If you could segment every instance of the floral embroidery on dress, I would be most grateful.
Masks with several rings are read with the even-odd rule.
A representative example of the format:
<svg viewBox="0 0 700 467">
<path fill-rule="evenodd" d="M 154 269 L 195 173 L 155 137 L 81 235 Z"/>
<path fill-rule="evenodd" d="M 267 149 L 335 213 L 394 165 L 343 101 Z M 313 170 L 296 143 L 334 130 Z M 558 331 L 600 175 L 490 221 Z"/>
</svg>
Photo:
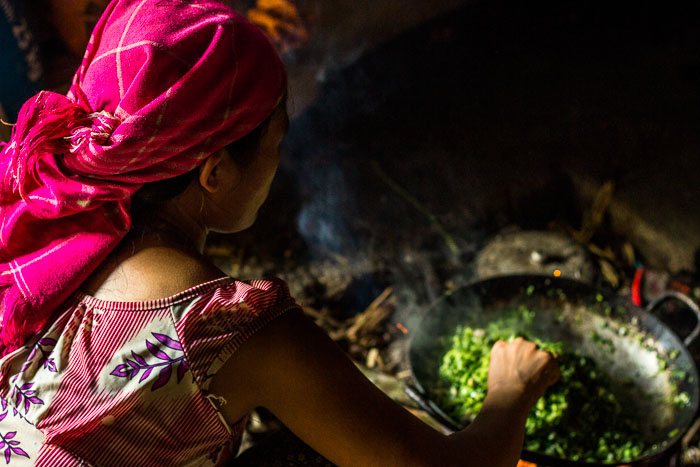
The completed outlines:
<svg viewBox="0 0 700 467">
<path fill-rule="evenodd" d="M 12 439 L 16 435 L 16 431 L 12 431 L 5 434 L 0 433 L 0 450 L 4 449 L 4 456 L 7 464 L 9 464 L 11 459 L 11 455 L 14 454 L 22 456 L 29 458 L 29 456 L 23 449 L 19 447 L 20 442 Z M 7 412 L 0 414 L 0 422 L 7 416 Z"/>
<path fill-rule="evenodd" d="M 42 354 L 39 363 L 40 365 L 52 372 L 57 372 L 57 370 L 53 357 L 50 357 L 52 351 L 57 342 L 55 338 L 43 337 L 35 344 L 26 362 L 20 371 L 22 373 L 30 366 L 38 350 Z M 51 349 L 46 349 L 43 347 L 51 347 Z"/>
<path fill-rule="evenodd" d="M 155 363 L 149 364 L 144 358 L 133 351 L 131 352 L 133 360 L 127 359 L 125 364 L 119 365 L 109 374 L 120 377 L 126 377 L 130 379 L 138 375 L 141 370 L 144 370 L 140 377 L 139 382 L 142 382 L 149 377 L 152 371 L 158 367 L 162 367 L 158 378 L 151 387 L 151 392 L 163 386 L 169 381 L 172 374 L 173 366 L 177 364 L 177 382 L 180 382 L 189 368 L 184 355 L 176 358 L 172 358 L 158 348 L 156 344 L 146 340 L 146 346 L 151 354 L 161 361 Z M 180 342 L 166 335 L 157 333 L 151 333 L 160 343 L 169 348 L 177 351 L 184 352 L 183 348 Z"/>
<path fill-rule="evenodd" d="M 19 387 L 13 384 L 13 388 L 10 398 L 15 397 L 15 406 L 20 406 L 24 401 L 25 414 L 28 413 L 31 404 L 43 405 L 44 403 L 42 400 L 34 395 L 35 391 L 31 389 L 34 383 L 27 383 Z"/>
<path fill-rule="evenodd" d="M 57 372 L 57 370 L 53 357 L 50 357 L 52 351 L 57 342 L 55 339 L 47 337 L 43 337 L 34 345 L 31 352 L 27 358 L 19 373 L 13 377 L 12 382 L 16 381 L 20 374 L 25 372 L 32 364 L 34 359 L 37 354 L 37 350 L 41 353 L 41 357 L 39 361 L 39 365 L 43 365 L 44 368 L 52 372 Z M 44 347 L 51 347 L 51 349 L 47 349 Z"/>
</svg>

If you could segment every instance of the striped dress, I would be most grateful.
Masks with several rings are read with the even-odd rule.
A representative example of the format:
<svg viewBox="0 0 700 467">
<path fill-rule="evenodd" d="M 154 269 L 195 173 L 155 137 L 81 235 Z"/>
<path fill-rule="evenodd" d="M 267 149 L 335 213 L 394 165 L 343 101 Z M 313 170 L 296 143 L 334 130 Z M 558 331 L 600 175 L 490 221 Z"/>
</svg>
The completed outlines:
<svg viewBox="0 0 700 467">
<path fill-rule="evenodd" d="M 196 286 L 168 298 L 144 302 L 108 302 L 78 292 L 65 304 L 55 321 L 28 344 L 0 360 L 0 371 L 5 382 L 0 391 L 0 457 L 11 465 L 67 466 L 82 465 L 106 466 L 165 465 L 209 466 L 223 464 L 238 448 L 248 417 L 228 425 L 219 410 L 224 398 L 208 392 L 209 383 L 216 372 L 247 338 L 280 314 L 298 306 L 291 297 L 286 284 L 278 280 L 238 281 L 227 277 Z"/>
</svg>

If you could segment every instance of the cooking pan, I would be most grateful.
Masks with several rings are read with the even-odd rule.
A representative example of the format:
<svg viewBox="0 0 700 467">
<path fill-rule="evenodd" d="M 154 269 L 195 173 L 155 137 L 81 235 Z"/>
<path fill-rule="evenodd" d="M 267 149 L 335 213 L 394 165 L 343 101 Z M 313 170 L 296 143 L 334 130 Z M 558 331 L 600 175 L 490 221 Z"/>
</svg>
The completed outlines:
<svg viewBox="0 0 700 467">
<path fill-rule="evenodd" d="M 410 344 L 409 357 L 414 384 L 406 386 L 406 392 L 448 431 L 455 431 L 465 427 L 469 420 L 453 420 L 431 400 L 430 392 L 435 386 L 442 357 L 450 345 L 449 338 L 458 326 L 485 327 L 491 321 L 510 313 L 523 305 L 536 312 L 535 319 L 520 330 L 544 340 L 565 342 L 568 348 L 589 354 L 615 382 L 633 381 L 636 393 L 630 399 L 644 415 L 641 427 L 645 437 L 654 446 L 641 457 L 627 462 L 589 463 L 564 459 L 533 451 L 523 450 L 522 456 L 524 460 L 552 467 L 630 465 L 642 467 L 654 465 L 676 452 L 682 437 L 689 428 L 697 414 L 699 394 L 697 367 L 688 350 L 696 341 L 700 332 L 700 311 L 693 301 L 678 292 L 668 292 L 652 302 L 644 309 L 635 306 L 630 300 L 595 288 L 585 283 L 569 279 L 535 275 L 512 275 L 495 277 L 475 282 L 446 295 L 426 310 Z M 668 300 L 679 300 L 694 312 L 698 323 L 682 343 L 680 338 L 654 315 Z M 684 392 L 688 400 L 682 404 L 668 402 L 669 397 Z M 601 347 L 602 340 L 610 345 Z"/>
</svg>

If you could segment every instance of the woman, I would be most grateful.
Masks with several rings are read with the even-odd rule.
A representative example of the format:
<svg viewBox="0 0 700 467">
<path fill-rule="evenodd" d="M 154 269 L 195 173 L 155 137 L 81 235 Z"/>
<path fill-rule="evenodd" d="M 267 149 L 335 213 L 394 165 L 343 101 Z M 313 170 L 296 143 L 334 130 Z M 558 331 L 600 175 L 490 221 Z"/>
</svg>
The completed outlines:
<svg viewBox="0 0 700 467">
<path fill-rule="evenodd" d="M 208 231 L 235 232 L 249 227 L 266 197 L 278 163 L 278 148 L 288 124 L 285 108 L 286 74 L 270 42 L 243 18 L 215 0 L 113 0 L 98 23 L 68 97 L 42 92 L 26 103 L 0 160 L 4 180 L 0 192 L 1 291 L 0 448 L 8 463 L 46 465 L 217 465 L 235 453 L 249 412 L 258 405 L 268 408 L 305 442 L 338 465 L 515 465 L 522 447 L 525 419 L 532 405 L 559 376 L 552 357 L 523 339 L 494 345 L 486 402 L 471 427 L 447 437 L 433 430 L 394 403 L 365 379 L 337 346 L 301 312 L 280 280 L 238 281 L 225 275 L 201 255 Z"/>
</svg>

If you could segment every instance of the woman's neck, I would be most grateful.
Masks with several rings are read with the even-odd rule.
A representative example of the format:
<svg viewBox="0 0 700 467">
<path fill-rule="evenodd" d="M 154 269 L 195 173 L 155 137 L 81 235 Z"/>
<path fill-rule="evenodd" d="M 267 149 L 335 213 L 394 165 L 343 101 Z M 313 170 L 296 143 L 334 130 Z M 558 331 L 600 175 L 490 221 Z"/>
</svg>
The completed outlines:
<svg viewBox="0 0 700 467">
<path fill-rule="evenodd" d="M 186 192 L 160 206 L 155 206 L 150 210 L 141 209 L 137 212 L 133 212 L 132 229 L 110 255 L 85 282 L 81 288 L 85 292 L 92 295 L 105 289 L 121 288 L 119 271 L 133 271 L 128 276 L 135 276 L 143 270 L 148 270 L 153 258 L 160 258 L 156 262 L 160 263 L 167 262 L 169 257 L 191 258 L 196 262 L 203 262 L 203 252 L 208 230 L 201 220 L 201 204 L 196 203 L 196 196 L 186 190 Z M 154 271 L 160 270 L 166 272 L 161 268 L 149 268 Z"/>
<path fill-rule="evenodd" d="M 208 230 L 197 218 L 192 209 L 189 209 L 188 203 L 182 203 L 175 200 L 166 204 L 162 212 L 157 214 L 158 220 L 160 224 L 158 232 L 163 240 L 171 246 L 179 246 L 185 249 L 191 249 L 202 255 L 205 246 Z"/>
</svg>

